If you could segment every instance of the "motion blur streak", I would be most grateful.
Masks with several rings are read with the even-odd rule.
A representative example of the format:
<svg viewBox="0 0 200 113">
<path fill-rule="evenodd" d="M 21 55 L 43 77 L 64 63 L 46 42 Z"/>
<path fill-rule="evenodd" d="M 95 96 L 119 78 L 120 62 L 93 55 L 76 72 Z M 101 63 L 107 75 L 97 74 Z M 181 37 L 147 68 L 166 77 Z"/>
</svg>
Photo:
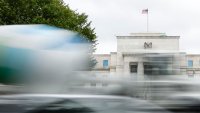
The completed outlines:
<svg viewBox="0 0 200 113">
<path fill-rule="evenodd" d="M 28 87 L 25 89 L 30 89 L 31 85 L 31 92 L 35 92 L 42 91 L 47 93 L 51 92 L 52 93 L 59 93 L 59 87 L 61 87 L 65 81 L 67 77 L 72 76 L 72 71 L 79 71 L 86 67 L 87 67 L 88 53 L 90 43 L 83 37 L 74 32 L 50 26 L 44 25 L 10 25 L 8 26 L 1 26 L 0 29 L 0 78 L 1 82 L 5 83 L 22 85 Z"/>
<path fill-rule="evenodd" d="M 158 75 L 155 76 L 151 75 L 151 76 L 147 75 L 141 76 L 133 74 L 134 75 L 123 75 L 123 77 L 120 75 L 107 75 L 107 78 L 106 76 L 102 74 L 103 78 L 96 77 L 94 78 L 98 78 L 96 82 L 98 84 L 102 83 L 108 85 L 105 87 L 101 87 L 105 90 L 106 89 L 107 93 L 133 97 L 134 98 L 136 98 L 149 101 L 153 103 L 163 107 L 167 110 L 174 112 L 183 113 L 199 113 L 200 111 L 199 107 L 200 103 L 200 91 L 199 89 L 200 85 L 199 81 L 199 77 L 191 77 L 183 75 L 167 75 L 163 76 L 163 75 L 158 76 Z"/>
</svg>

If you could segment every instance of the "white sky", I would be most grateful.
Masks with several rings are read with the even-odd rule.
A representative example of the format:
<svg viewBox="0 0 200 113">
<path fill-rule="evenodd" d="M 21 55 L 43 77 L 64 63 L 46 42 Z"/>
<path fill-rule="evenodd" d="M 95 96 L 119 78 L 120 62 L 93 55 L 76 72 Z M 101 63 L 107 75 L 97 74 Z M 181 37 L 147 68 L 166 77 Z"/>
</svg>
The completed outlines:
<svg viewBox="0 0 200 113">
<path fill-rule="evenodd" d="M 92 21 L 92 26 L 95 27 L 98 38 L 98 44 L 96 53 L 108 53 L 116 51 L 116 45 L 117 47 L 116 39 L 115 35 L 129 35 L 129 33 L 140 32 L 146 32 L 146 15 L 141 14 L 142 9 L 149 8 L 149 32 L 164 32 L 168 35 L 177 35 L 181 36 L 180 41 L 180 50 L 189 53 L 200 53 L 200 0 L 64 0 L 66 4 L 69 4 L 70 8 L 79 12 L 85 13 L 89 16 L 89 20 Z"/>
</svg>

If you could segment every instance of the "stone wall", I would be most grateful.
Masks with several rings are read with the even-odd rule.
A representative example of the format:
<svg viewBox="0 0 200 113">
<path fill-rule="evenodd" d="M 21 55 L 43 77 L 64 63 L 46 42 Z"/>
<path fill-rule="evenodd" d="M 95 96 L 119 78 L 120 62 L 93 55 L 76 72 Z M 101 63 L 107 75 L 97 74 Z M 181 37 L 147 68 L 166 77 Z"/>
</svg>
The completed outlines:
<svg viewBox="0 0 200 113">
<path fill-rule="evenodd" d="M 96 59 L 97 63 L 93 70 L 94 71 L 108 71 L 109 73 L 110 69 L 110 60 L 111 62 L 110 58 L 111 60 L 111 55 L 109 54 L 94 54 L 94 58 Z M 104 68 L 103 65 L 103 60 L 108 60 L 108 68 Z"/>
</svg>

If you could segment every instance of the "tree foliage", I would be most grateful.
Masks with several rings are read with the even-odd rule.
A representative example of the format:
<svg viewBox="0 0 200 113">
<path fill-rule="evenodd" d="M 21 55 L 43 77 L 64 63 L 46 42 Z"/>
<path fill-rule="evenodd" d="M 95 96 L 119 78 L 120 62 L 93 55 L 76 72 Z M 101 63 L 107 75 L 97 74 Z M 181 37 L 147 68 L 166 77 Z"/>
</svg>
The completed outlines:
<svg viewBox="0 0 200 113">
<path fill-rule="evenodd" d="M 67 5 L 61 0 L 0 0 L 0 25 L 21 24 L 46 24 L 66 29 L 78 32 L 79 33 L 90 40 L 91 41 L 95 41 L 96 37 L 96 35 L 94 31 L 94 28 L 91 28 L 91 21 L 88 21 L 88 16 L 84 13 L 79 13 L 76 11 L 71 10 L 68 5 Z"/>
</svg>

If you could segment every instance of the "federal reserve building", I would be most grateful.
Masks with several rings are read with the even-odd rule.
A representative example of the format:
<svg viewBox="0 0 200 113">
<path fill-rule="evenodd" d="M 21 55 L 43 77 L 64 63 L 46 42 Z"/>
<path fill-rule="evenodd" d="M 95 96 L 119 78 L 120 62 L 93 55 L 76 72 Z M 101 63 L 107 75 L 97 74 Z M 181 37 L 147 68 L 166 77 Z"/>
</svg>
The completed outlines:
<svg viewBox="0 0 200 113">
<path fill-rule="evenodd" d="M 132 33 L 126 36 L 116 36 L 117 40 L 117 51 L 115 52 L 110 52 L 110 54 L 94 54 L 94 58 L 96 59 L 97 63 L 95 67 L 94 67 L 92 71 L 98 72 L 113 73 L 129 73 L 141 75 L 174 75 L 187 74 L 189 75 L 200 74 L 200 55 L 196 54 L 187 54 L 186 52 L 182 51 L 179 50 L 179 42 L 180 36 L 168 36 L 167 34 L 163 33 L 152 33 L 146 32 L 148 33 Z"/>
</svg>

